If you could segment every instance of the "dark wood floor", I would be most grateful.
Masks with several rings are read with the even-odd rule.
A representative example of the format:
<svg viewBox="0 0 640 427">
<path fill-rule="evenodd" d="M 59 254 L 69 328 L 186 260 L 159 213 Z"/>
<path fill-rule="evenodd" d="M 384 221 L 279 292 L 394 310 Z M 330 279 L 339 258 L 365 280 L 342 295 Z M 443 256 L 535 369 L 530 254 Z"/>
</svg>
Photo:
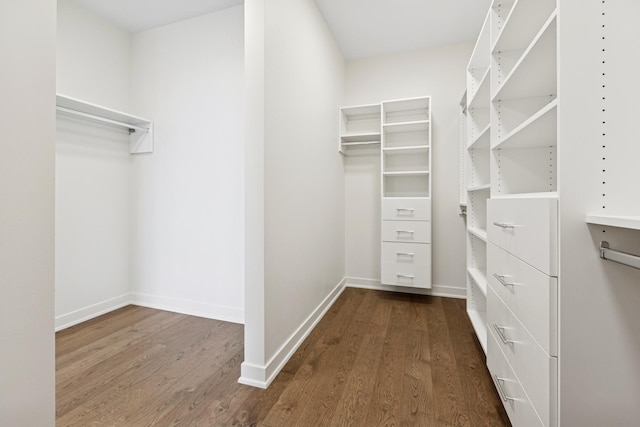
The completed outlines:
<svg viewBox="0 0 640 427">
<path fill-rule="evenodd" d="M 300 426 L 510 426 L 485 366 L 484 356 L 474 336 L 465 312 L 463 300 L 417 296 L 347 288 L 267 390 L 260 390 L 237 383 L 243 358 L 243 326 L 134 306 L 127 307 L 57 333 L 56 337 L 57 405 L 57 426 L 244 426 L 255 425 L 269 427 Z"/>
</svg>

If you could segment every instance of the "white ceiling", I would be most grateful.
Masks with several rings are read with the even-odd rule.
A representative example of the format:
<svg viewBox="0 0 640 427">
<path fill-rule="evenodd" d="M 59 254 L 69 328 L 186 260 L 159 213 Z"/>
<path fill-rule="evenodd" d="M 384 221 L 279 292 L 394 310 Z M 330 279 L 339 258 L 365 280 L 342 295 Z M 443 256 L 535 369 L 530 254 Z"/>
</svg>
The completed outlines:
<svg viewBox="0 0 640 427">
<path fill-rule="evenodd" d="M 74 0 L 74 2 L 102 16 L 114 24 L 131 32 L 138 32 L 176 22 L 208 13 L 243 4 L 244 0 Z"/>
<path fill-rule="evenodd" d="M 315 0 L 346 59 L 353 59 L 475 40 L 479 33 L 490 4 L 492 0 Z"/>
<path fill-rule="evenodd" d="M 315 0 L 346 59 L 353 59 L 476 40 L 491 0 Z M 137 32 L 242 4 L 244 0 L 73 0 L 117 25 L 131 32 Z"/>
</svg>

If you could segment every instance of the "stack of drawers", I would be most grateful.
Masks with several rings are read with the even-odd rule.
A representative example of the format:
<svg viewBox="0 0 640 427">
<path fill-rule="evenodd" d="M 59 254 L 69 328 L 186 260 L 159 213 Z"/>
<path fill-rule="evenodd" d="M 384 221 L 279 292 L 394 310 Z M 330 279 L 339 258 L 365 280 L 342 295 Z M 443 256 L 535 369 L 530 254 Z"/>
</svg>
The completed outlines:
<svg viewBox="0 0 640 427">
<path fill-rule="evenodd" d="M 487 364 L 511 421 L 514 427 L 529 426 L 557 427 L 557 321 L 558 277 L 557 218 L 557 198 L 506 199 L 489 199 L 487 208 L 488 236 L 489 240 L 487 262 L 489 286 L 487 298 L 487 325 L 490 331 L 488 339 Z"/>
<path fill-rule="evenodd" d="M 381 255 L 381 284 L 388 285 L 424 288 L 431 288 L 431 209 L 430 198 L 383 198 L 382 203 L 382 225 L 381 234 L 382 238 Z"/>
</svg>

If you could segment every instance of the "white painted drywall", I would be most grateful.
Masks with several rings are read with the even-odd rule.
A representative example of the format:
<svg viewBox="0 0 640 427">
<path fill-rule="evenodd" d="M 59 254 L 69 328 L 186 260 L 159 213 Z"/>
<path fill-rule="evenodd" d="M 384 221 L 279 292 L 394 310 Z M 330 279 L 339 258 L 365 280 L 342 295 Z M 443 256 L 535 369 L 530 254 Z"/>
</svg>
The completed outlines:
<svg viewBox="0 0 640 427">
<path fill-rule="evenodd" d="M 58 113 L 56 139 L 56 328 L 62 328 L 122 305 L 129 301 L 130 279 L 131 160 L 126 129 L 108 126 Z M 131 42 L 129 34 L 70 1 L 62 0 L 58 4 L 57 69 L 57 92 L 110 108 L 129 112 L 129 99 L 131 56 Z"/>
<path fill-rule="evenodd" d="M 155 152 L 151 155 L 141 155 L 133 157 L 132 283 L 135 303 L 243 323 L 244 299 L 244 215 L 243 92 L 244 88 L 243 7 L 238 6 L 166 26 L 134 34 L 132 41 L 132 109 L 137 114 L 154 120 Z"/>
<path fill-rule="evenodd" d="M 245 211 L 244 215 L 245 245 L 245 293 L 244 308 L 245 312 L 244 347 L 245 357 L 241 369 L 241 380 L 251 385 L 262 386 L 266 385 L 265 332 L 265 261 L 264 206 L 265 137 L 264 133 L 265 119 L 265 16 L 265 0 L 245 0 L 245 85 L 244 100 L 245 104 L 244 125 L 245 134 L 244 147 L 245 180 L 244 193 Z"/>
<path fill-rule="evenodd" d="M 348 61 L 344 105 L 354 105 L 378 103 L 384 100 L 430 95 L 432 102 L 433 149 L 432 168 L 433 185 L 432 214 L 433 263 L 432 280 L 434 291 L 465 296 L 465 224 L 458 207 L 458 105 L 465 88 L 465 68 L 473 47 L 472 42 L 406 53 Z M 380 281 L 380 160 L 378 155 L 364 157 L 345 157 L 346 200 L 345 205 L 346 231 L 346 268 L 348 277 Z"/>
<path fill-rule="evenodd" d="M 58 0 L 57 57 L 57 74 L 56 78 L 57 92 L 105 106 L 112 109 L 129 112 L 131 58 L 131 37 L 130 33 L 108 22 L 94 13 L 69 0 Z"/>
<path fill-rule="evenodd" d="M 254 204 L 260 204 L 260 197 L 264 193 L 264 219 L 249 213 L 246 221 L 257 222 L 246 226 L 252 243 L 260 243 L 261 222 L 264 221 L 264 282 L 260 284 L 260 276 L 257 272 L 247 283 L 246 293 L 264 292 L 264 325 L 247 323 L 247 339 L 260 339 L 260 333 L 264 334 L 264 354 L 257 348 L 247 352 L 243 366 L 243 378 L 252 366 L 273 374 L 273 360 L 281 360 L 296 339 L 298 329 L 305 327 L 306 321 L 341 282 L 344 275 L 344 181 L 342 160 L 336 149 L 337 127 L 337 112 L 342 98 L 344 83 L 344 61 L 314 2 L 310 0 L 278 0 L 269 2 L 247 1 L 245 5 L 252 20 L 263 20 L 264 32 L 253 31 L 249 34 L 251 50 L 257 57 L 246 60 L 248 65 L 257 65 L 259 69 L 250 71 L 248 87 L 260 88 L 264 78 L 264 104 L 251 107 L 251 113 L 260 115 L 264 110 L 264 142 L 259 140 L 261 117 L 247 117 L 247 136 L 258 136 L 258 141 L 247 141 L 247 147 L 264 148 L 264 188 L 260 189 L 259 178 L 252 173 L 248 182 L 247 197 Z M 262 268 L 258 250 L 252 251 L 247 269 Z M 259 94 L 247 99 L 251 102 L 263 102 Z M 248 158 L 253 164 L 262 164 L 260 159 Z M 264 59 L 264 77 L 258 74 Z M 246 318 L 257 323 L 261 319 Z M 260 305 L 258 300 L 249 303 Z"/>
<path fill-rule="evenodd" d="M 0 105 L 0 279 L 0 426 L 55 426 L 54 287 L 54 142 L 55 122 L 54 105 L 55 83 L 55 3 L 47 0 L 25 0 L 0 3 L 0 55 L 2 59 L 0 70 L 0 91 L 3 101 Z"/>
</svg>

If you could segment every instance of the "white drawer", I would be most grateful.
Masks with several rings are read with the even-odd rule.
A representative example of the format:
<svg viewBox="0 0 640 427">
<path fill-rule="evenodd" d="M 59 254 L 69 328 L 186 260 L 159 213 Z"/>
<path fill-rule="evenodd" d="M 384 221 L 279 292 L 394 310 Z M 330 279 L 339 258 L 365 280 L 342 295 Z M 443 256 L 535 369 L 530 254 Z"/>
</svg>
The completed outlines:
<svg viewBox="0 0 640 427">
<path fill-rule="evenodd" d="M 551 276 L 557 276 L 557 198 L 515 198 L 513 199 L 489 199 L 487 204 L 488 240 L 492 242 L 543 272 Z"/>
<path fill-rule="evenodd" d="M 381 283 L 384 285 L 389 285 L 410 287 L 423 288 L 431 288 L 431 264 L 429 259 L 426 264 L 412 264 L 390 263 L 382 263 L 381 268 Z"/>
<path fill-rule="evenodd" d="M 557 278 L 549 276 L 530 266 L 492 243 L 489 242 L 487 264 L 489 285 L 549 355 L 557 357 Z"/>
<path fill-rule="evenodd" d="M 431 220 L 431 198 L 382 198 L 382 209 L 381 214 L 382 220 L 419 220 L 424 221 Z"/>
<path fill-rule="evenodd" d="M 383 242 L 398 242 L 421 243 L 431 243 L 431 221 L 382 221 L 382 230 L 381 234 Z"/>
<path fill-rule="evenodd" d="M 382 263 L 391 263 L 403 265 L 414 265 L 427 264 L 431 257 L 431 244 L 415 243 L 404 243 L 382 242 L 381 253 L 381 257 Z"/>
<path fill-rule="evenodd" d="M 548 355 L 538 344 L 529 333 L 505 306 L 494 291 L 490 287 L 487 297 L 487 325 L 490 333 L 495 339 L 500 349 L 509 363 L 537 413 L 545 426 L 556 427 L 557 411 L 557 359 Z"/>
<path fill-rule="evenodd" d="M 540 427 L 545 425 L 537 414 L 505 357 L 498 346 L 498 343 L 491 333 L 488 337 L 487 360 L 487 365 L 501 400 L 511 422 L 514 427 Z"/>
</svg>

